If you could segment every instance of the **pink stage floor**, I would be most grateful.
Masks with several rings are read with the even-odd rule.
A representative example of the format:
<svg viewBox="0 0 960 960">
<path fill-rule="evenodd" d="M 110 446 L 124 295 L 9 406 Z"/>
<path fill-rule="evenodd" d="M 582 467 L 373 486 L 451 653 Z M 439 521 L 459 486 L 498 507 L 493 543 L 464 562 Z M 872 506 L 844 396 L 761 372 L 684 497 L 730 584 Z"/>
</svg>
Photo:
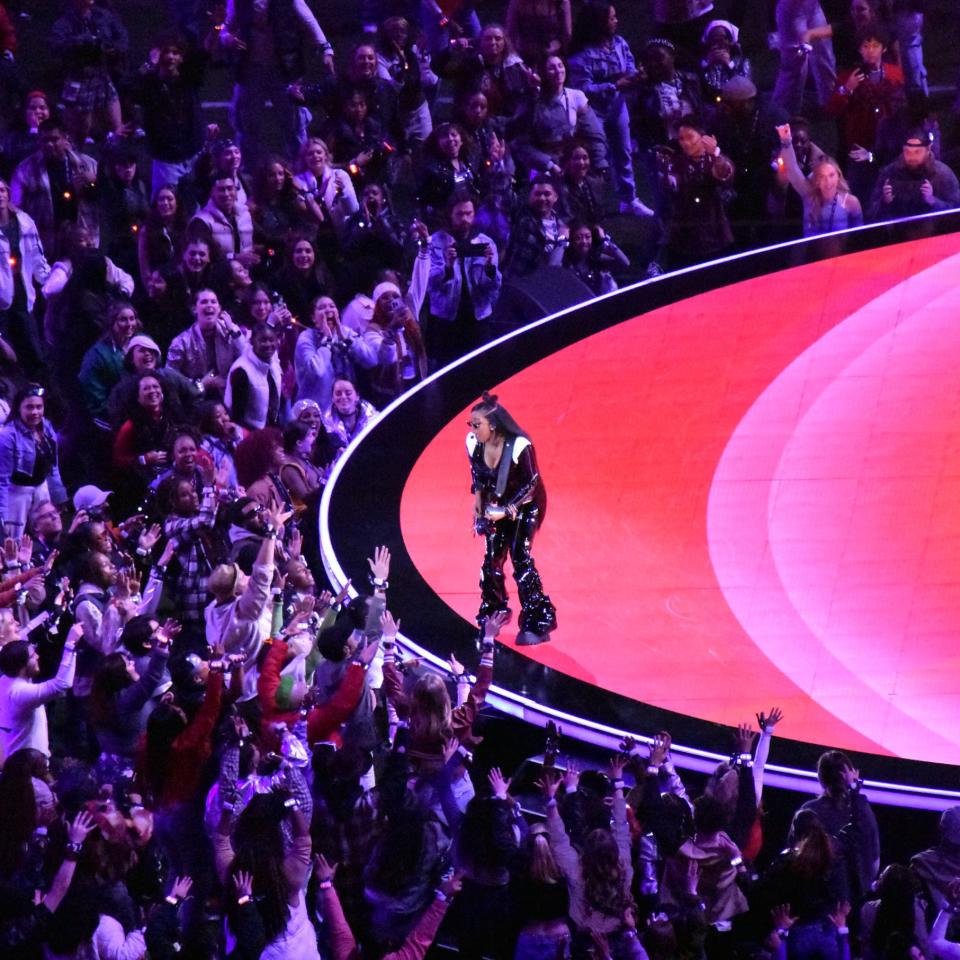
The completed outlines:
<svg viewBox="0 0 960 960">
<path fill-rule="evenodd" d="M 549 493 L 548 519 L 534 550 L 561 621 L 552 644 L 525 650 L 531 658 L 604 688 L 673 711 L 732 725 L 779 704 L 787 716 L 778 734 L 800 740 L 913 759 L 960 762 L 960 238 L 954 235 L 882 248 L 773 274 L 682 301 L 610 328 L 542 360 L 495 389 L 535 440 Z M 413 562 L 437 593 L 468 620 L 475 614 L 481 543 L 470 544 L 464 414 L 457 415 L 435 438 L 409 475 L 400 509 L 404 540 Z"/>
</svg>

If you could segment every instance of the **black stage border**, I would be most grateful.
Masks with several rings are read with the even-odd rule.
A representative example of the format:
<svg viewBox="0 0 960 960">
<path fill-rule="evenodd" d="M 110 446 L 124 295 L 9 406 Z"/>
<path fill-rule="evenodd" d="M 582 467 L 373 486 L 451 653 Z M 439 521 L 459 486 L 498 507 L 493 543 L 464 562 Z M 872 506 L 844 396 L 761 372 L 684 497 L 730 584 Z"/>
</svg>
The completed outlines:
<svg viewBox="0 0 960 960">
<path fill-rule="evenodd" d="M 951 211 L 860 228 L 826 238 L 795 241 L 727 258 L 648 280 L 530 324 L 454 363 L 391 404 L 349 450 L 330 479 L 321 508 L 320 531 L 324 562 L 334 581 L 344 574 L 363 589 L 369 574 L 367 560 L 376 544 L 388 544 L 392 555 L 389 608 L 402 623 L 403 635 L 444 660 L 451 652 L 468 665 L 476 662 L 475 627 L 448 607 L 421 576 L 402 543 L 399 508 L 404 485 L 417 459 L 439 430 L 483 392 L 547 356 L 607 328 L 688 297 L 796 266 L 836 257 L 838 238 L 848 254 L 960 231 L 960 211 Z M 498 645 L 495 678 L 498 686 L 549 708 L 584 720 L 586 729 L 597 726 L 649 734 L 668 728 L 676 744 L 697 744 L 690 754 L 728 754 L 731 728 L 655 707 L 597 687 L 527 659 L 510 646 Z M 862 773 L 879 787 L 928 797 L 928 802 L 905 804 L 940 807 L 958 802 L 956 768 L 948 765 L 869 754 L 852 754 Z M 809 775 L 826 745 L 777 738 L 777 758 L 801 769 L 792 772 L 808 780 L 806 790 L 815 786 Z M 464 549 L 473 548 L 466 528 L 450 534 L 463 536 Z M 452 454 L 451 469 L 463 472 L 466 466 Z"/>
</svg>

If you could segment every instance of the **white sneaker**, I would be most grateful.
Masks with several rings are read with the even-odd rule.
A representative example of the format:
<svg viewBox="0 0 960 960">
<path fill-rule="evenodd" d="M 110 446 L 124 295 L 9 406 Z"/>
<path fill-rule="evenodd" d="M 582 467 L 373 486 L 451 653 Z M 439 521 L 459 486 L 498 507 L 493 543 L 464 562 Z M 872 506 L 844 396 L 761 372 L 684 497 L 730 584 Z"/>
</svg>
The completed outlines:
<svg viewBox="0 0 960 960">
<path fill-rule="evenodd" d="M 632 201 L 622 201 L 619 205 L 619 213 L 622 215 L 628 215 L 642 217 L 651 217 L 655 216 L 655 212 L 643 203 L 640 199 L 635 197 Z"/>
</svg>

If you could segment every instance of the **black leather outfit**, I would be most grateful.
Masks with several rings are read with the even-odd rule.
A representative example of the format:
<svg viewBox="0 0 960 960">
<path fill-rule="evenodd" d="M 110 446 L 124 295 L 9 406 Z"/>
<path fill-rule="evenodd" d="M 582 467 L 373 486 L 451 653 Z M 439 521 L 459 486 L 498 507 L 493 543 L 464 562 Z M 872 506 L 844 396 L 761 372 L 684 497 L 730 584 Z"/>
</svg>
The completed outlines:
<svg viewBox="0 0 960 960">
<path fill-rule="evenodd" d="M 482 626 L 488 616 L 497 611 L 509 609 L 503 569 L 508 553 L 512 561 L 521 607 L 519 630 L 542 636 L 556 628 L 556 609 L 545 592 L 530 550 L 534 534 L 544 520 L 546 508 L 546 490 L 540 478 L 533 446 L 528 444 L 513 463 L 513 446 L 517 438 L 508 438 L 503 449 L 501 464 L 492 469 L 484 462 L 484 445 L 477 441 L 471 456 L 472 492 L 480 492 L 482 508 L 492 505 L 517 507 L 517 519 L 508 517 L 495 521 L 482 517 L 477 520 L 477 531 L 485 536 L 485 553 L 481 574 L 481 602 L 476 621 Z"/>
</svg>

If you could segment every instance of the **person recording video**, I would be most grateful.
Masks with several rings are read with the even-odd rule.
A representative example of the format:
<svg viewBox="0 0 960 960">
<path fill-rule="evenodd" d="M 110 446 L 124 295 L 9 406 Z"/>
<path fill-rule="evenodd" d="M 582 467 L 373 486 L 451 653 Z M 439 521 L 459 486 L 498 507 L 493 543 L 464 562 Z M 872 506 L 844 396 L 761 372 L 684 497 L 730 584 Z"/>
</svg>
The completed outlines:
<svg viewBox="0 0 960 960">
<path fill-rule="evenodd" d="M 427 353 L 432 365 L 439 368 L 475 348 L 488 339 L 485 321 L 491 316 L 500 291 L 501 281 L 496 246 L 490 237 L 475 229 L 476 204 L 473 193 L 457 189 L 447 205 L 447 228 L 436 231 L 429 239 L 430 269 L 428 287 L 430 295 L 430 317 L 427 341 Z"/>
</svg>

